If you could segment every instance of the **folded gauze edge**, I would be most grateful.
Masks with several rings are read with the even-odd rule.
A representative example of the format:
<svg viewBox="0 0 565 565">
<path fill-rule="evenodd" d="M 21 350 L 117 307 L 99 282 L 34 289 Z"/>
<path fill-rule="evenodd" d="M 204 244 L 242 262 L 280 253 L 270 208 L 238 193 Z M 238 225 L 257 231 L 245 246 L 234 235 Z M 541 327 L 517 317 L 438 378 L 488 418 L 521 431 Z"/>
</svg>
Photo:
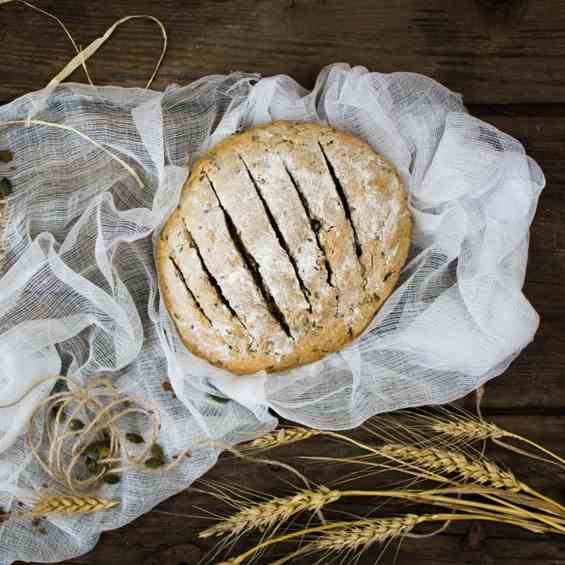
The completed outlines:
<svg viewBox="0 0 565 565">
<path fill-rule="evenodd" d="M 121 501 L 119 508 L 70 520 L 54 516 L 46 521 L 47 536 L 38 541 L 30 525 L 9 520 L 0 527 L 1 565 L 18 560 L 56 561 L 82 554 L 94 546 L 101 531 L 123 525 L 189 485 L 215 463 L 219 449 L 210 444 L 246 441 L 277 426 L 273 413 L 309 426 L 336 429 L 353 428 L 374 414 L 410 406 L 448 402 L 467 393 L 504 371 L 537 330 L 538 316 L 522 293 L 528 250 L 528 232 L 544 182 L 543 174 L 516 140 L 466 113 L 460 97 L 427 77 L 409 73 L 379 74 L 337 63 L 324 69 L 310 92 L 285 75 L 265 78 L 243 73 L 205 77 L 185 87 L 172 86 L 163 93 L 149 90 L 63 84 L 24 96 L 0 108 L 0 123 L 28 120 L 28 124 L 3 126 L 0 150 L 9 149 L 14 160 L 0 163 L 0 176 L 8 178 L 14 190 L 6 201 L 5 254 L 0 287 L 0 402 L 6 405 L 49 373 L 67 374 L 84 381 L 101 374 L 110 375 L 120 391 L 138 394 L 160 406 L 163 446 L 167 454 L 193 448 L 193 455 L 167 475 L 157 477 L 133 471 L 125 474 L 120 484 L 101 487 L 104 495 Z M 276 120 L 322 122 L 360 137 L 395 165 L 409 192 L 414 231 L 409 258 L 397 287 L 363 335 L 348 348 L 312 364 L 277 374 L 236 377 L 191 355 L 182 344 L 160 298 L 152 245 L 176 202 L 192 162 L 216 143 L 235 132 Z M 14 485 L 38 491 L 46 477 L 31 458 L 21 434 L 35 405 L 49 392 L 45 384 L 14 407 L 0 411 L 0 506 L 9 509 L 14 502 Z M 167 378 L 172 382 L 176 398 L 161 385 Z"/>
</svg>

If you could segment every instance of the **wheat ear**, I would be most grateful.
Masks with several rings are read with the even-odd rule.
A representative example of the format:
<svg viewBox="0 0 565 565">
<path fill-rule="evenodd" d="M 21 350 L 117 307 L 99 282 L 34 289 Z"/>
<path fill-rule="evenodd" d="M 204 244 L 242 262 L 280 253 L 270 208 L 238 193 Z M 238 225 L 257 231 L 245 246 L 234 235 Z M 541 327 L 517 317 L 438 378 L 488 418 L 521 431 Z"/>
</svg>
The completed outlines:
<svg viewBox="0 0 565 565">
<path fill-rule="evenodd" d="M 297 514 L 307 511 L 316 512 L 322 509 L 325 505 L 336 501 L 341 497 L 341 493 L 321 486 L 318 490 L 303 490 L 291 497 L 275 498 L 263 503 L 242 508 L 239 512 L 199 533 L 199 537 L 204 538 L 226 534 L 231 535 L 237 535 L 255 529 L 264 530 L 288 519 Z"/>
<path fill-rule="evenodd" d="M 453 421 L 438 421 L 431 426 L 432 430 L 437 433 L 444 434 L 455 439 L 461 439 L 473 442 L 478 441 L 482 441 L 488 439 L 498 439 L 512 435 L 494 424 L 488 422 L 477 420 Z"/>
<path fill-rule="evenodd" d="M 485 459 L 470 459 L 464 453 L 436 448 L 419 448 L 414 446 L 395 444 L 388 444 L 378 449 L 382 455 L 392 460 L 407 463 L 412 467 L 416 467 L 447 474 L 457 473 L 463 479 L 482 485 L 486 485 L 515 493 L 522 492 L 530 494 L 554 507 L 561 513 L 565 513 L 565 507 L 552 499 L 540 493 L 528 485 L 518 480 L 510 470 L 503 470 L 493 462 Z"/>
<path fill-rule="evenodd" d="M 400 517 L 377 519 L 371 521 L 366 524 L 347 527 L 347 526 L 337 530 L 330 531 L 321 535 L 319 539 L 312 544 L 312 549 L 318 550 L 345 551 L 349 550 L 354 551 L 359 549 L 368 547 L 375 543 L 383 543 L 389 540 L 399 538 L 410 532 L 410 531 L 423 520 L 420 516 L 410 514 Z"/>
<path fill-rule="evenodd" d="M 113 508 L 119 505 L 119 501 L 103 499 L 98 497 L 76 496 L 49 496 L 40 498 L 33 508 L 31 513 L 35 515 L 57 514 L 72 515 L 96 512 Z"/>
<path fill-rule="evenodd" d="M 471 443 L 479 441 L 491 440 L 498 445 L 515 453 L 565 468 L 565 460 L 556 453 L 521 435 L 507 431 L 494 424 L 481 420 L 475 419 L 469 416 L 467 419 L 440 420 L 432 419 L 431 429 L 437 433 L 446 436 L 452 440 L 460 440 Z M 510 438 L 528 445 L 534 448 L 548 457 L 544 457 L 505 442 L 501 441 L 504 438 Z"/>
<path fill-rule="evenodd" d="M 302 427 L 293 427 L 289 428 L 281 428 L 279 429 L 259 437 L 244 446 L 251 449 L 268 449 L 283 445 L 302 441 L 319 434 L 323 433 L 318 430 Z"/>
<path fill-rule="evenodd" d="M 514 492 L 529 490 L 524 483 L 520 482 L 511 471 L 502 469 L 490 460 L 470 459 L 464 453 L 436 448 L 420 448 L 413 446 L 397 444 L 387 444 L 379 449 L 379 453 L 387 458 L 405 463 L 428 470 L 450 474 L 456 473 L 464 479 L 483 485 L 489 485 L 496 488 L 502 488 Z"/>
</svg>

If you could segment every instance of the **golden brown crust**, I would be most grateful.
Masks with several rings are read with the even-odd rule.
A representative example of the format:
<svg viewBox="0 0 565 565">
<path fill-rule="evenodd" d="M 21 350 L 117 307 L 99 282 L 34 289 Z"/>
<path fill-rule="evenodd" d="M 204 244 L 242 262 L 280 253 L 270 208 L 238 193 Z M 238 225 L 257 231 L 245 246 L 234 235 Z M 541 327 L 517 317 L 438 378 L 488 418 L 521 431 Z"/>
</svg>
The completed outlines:
<svg viewBox="0 0 565 565">
<path fill-rule="evenodd" d="M 180 205 L 167 221 L 158 244 L 157 258 L 164 301 L 188 350 L 216 365 L 238 374 L 278 371 L 313 362 L 345 346 L 364 330 L 393 289 L 408 253 L 412 226 L 404 188 L 394 168 L 364 142 L 344 132 L 318 124 L 276 122 L 229 137 L 196 162 L 182 192 Z"/>
</svg>

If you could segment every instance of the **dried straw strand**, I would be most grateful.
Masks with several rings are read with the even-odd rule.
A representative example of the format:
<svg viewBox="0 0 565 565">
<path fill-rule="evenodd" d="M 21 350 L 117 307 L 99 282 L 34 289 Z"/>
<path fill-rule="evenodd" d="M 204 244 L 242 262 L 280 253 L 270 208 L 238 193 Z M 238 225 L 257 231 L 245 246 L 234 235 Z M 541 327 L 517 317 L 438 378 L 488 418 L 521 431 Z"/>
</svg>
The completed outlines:
<svg viewBox="0 0 565 565">
<path fill-rule="evenodd" d="M 84 49 L 77 54 L 50 82 L 48 86 L 56 85 L 63 81 L 88 59 L 97 52 L 100 47 L 107 41 L 117 28 L 128 21 L 135 19 L 148 19 L 154 22 L 159 26 L 163 39 L 162 49 L 152 74 L 145 87 L 147 89 L 150 87 L 158 73 L 166 53 L 168 45 L 168 37 L 165 27 L 161 21 L 154 16 L 145 14 L 125 16 L 111 25 L 101 37 L 97 38 Z"/>
<path fill-rule="evenodd" d="M 0 122 L 0 127 L 3 127 L 11 125 L 23 125 L 27 127 L 31 125 L 40 125 L 71 132 L 86 140 L 110 156 L 114 160 L 120 164 L 136 181 L 140 188 L 144 188 L 144 183 L 133 168 L 121 158 L 86 134 L 76 128 L 62 124 L 49 122 L 37 119 L 31 119 L 10 120 L 5 122 Z"/>
<path fill-rule="evenodd" d="M 168 48 L 168 37 L 165 26 L 157 17 L 146 14 L 138 14 L 126 16 L 118 20 L 111 25 L 101 37 L 97 38 L 84 49 L 80 50 L 74 39 L 62 21 L 57 17 L 49 12 L 38 7 L 26 0 L 0 0 L 0 5 L 18 1 L 23 4 L 36 11 L 43 14 L 56 21 L 63 30 L 77 53 L 53 79 L 49 82 L 48 86 L 57 85 L 73 73 L 78 67 L 82 66 L 89 84 L 93 86 L 93 82 L 88 72 L 86 65 L 86 61 L 102 47 L 119 26 L 133 19 L 148 19 L 156 23 L 160 29 L 163 40 L 162 49 L 151 76 L 145 87 L 146 89 L 150 88 L 158 73 Z"/>
<path fill-rule="evenodd" d="M 37 12 L 42 14 L 54 20 L 60 27 L 68 38 L 77 54 L 80 54 L 80 50 L 81 51 L 68 29 L 62 21 L 61 19 L 47 11 L 31 3 L 26 0 L 17 0 L 22 4 Z M 82 65 L 84 72 L 89 84 L 93 87 L 93 83 L 86 66 L 86 61 L 82 60 Z M 6 0 L 0 3 L 7 3 L 12 0 Z"/>
</svg>

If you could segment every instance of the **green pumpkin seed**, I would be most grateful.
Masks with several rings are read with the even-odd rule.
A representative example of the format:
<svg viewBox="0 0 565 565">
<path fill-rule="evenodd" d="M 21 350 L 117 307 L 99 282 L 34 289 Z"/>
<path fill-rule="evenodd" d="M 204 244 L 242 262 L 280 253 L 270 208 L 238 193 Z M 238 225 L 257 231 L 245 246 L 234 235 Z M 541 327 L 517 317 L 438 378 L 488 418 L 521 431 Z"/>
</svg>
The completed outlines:
<svg viewBox="0 0 565 565">
<path fill-rule="evenodd" d="M 68 390 L 67 382 L 63 379 L 58 379 L 55 383 L 54 387 L 56 391 L 61 392 L 59 391 L 64 391 Z"/>
<path fill-rule="evenodd" d="M 143 437 L 139 434 L 135 433 L 126 433 L 126 439 L 130 442 L 136 444 L 140 444 L 145 443 L 145 441 Z"/>
<path fill-rule="evenodd" d="M 84 422 L 78 419 L 72 419 L 69 423 L 69 429 L 72 431 L 77 431 L 82 430 L 85 426 Z"/>
<path fill-rule="evenodd" d="M 91 459 L 96 460 L 102 459 L 108 457 L 110 453 L 110 441 L 97 441 L 88 446 L 83 454 Z"/>
<path fill-rule="evenodd" d="M 164 463 L 163 459 L 158 457 L 152 457 L 145 461 L 145 466 L 151 469 L 156 469 L 161 467 L 165 464 Z"/>
<path fill-rule="evenodd" d="M 103 467 L 98 464 L 96 460 L 89 458 L 87 458 L 86 463 L 86 467 L 88 471 L 90 474 L 95 476 L 99 474 L 103 471 Z"/>
<path fill-rule="evenodd" d="M 154 457 L 164 459 L 164 453 L 163 449 L 159 444 L 155 443 L 151 446 L 151 456 Z"/>
<path fill-rule="evenodd" d="M 119 483 L 122 479 L 116 474 L 112 473 L 108 473 L 102 478 L 103 482 L 112 485 Z"/>
<path fill-rule="evenodd" d="M 13 191 L 11 182 L 8 179 L 4 178 L 0 178 L 0 198 L 5 198 L 11 195 Z"/>
<path fill-rule="evenodd" d="M 0 150 L 0 162 L 7 163 L 13 160 L 13 153 L 8 149 L 3 149 L 5 150 Z"/>
</svg>

